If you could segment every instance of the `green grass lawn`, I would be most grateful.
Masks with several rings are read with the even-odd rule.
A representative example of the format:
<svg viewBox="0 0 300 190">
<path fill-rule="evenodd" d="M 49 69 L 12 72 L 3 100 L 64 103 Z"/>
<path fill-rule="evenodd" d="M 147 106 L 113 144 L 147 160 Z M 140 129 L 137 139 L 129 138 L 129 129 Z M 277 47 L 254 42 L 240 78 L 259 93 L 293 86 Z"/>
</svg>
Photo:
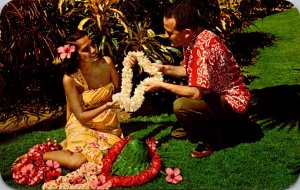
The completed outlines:
<svg viewBox="0 0 300 190">
<path fill-rule="evenodd" d="M 249 86 L 254 95 L 254 107 L 252 111 L 253 119 L 259 123 L 263 131 L 264 136 L 258 141 L 240 144 L 215 152 L 212 156 L 201 159 L 194 159 L 189 156 L 190 151 L 194 149 L 196 145 L 186 140 L 170 139 L 168 135 L 176 120 L 173 114 L 164 114 L 157 116 L 148 116 L 132 118 L 122 123 L 122 128 L 126 131 L 126 135 L 130 133 L 133 137 L 140 138 L 155 136 L 159 142 L 158 149 L 163 165 L 162 171 L 167 167 L 179 167 L 184 180 L 177 185 L 169 184 L 165 181 L 165 174 L 162 173 L 150 183 L 130 189 L 204 189 L 247 190 L 274 189 L 279 190 L 288 188 L 295 183 L 299 175 L 300 160 L 299 109 L 300 49 L 300 16 L 295 8 L 287 11 L 270 16 L 256 22 L 256 27 L 251 28 L 248 32 L 259 31 L 274 34 L 277 40 L 274 45 L 260 50 L 255 65 L 246 68 L 249 75 L 257 77 Z M 0 169 L 3 180 L 10 186 L 20 189 L 41 189 L 41 185 L 33 187 L 22 187 L 12 181 L 10 171 L 11 164 L 17 157 L 23 154 L 32 146 L 50 138 L 60 141 L 65 138 L 64 128 L 47 131 L 39 131 L 21 135 L 17 135 L 1 140 L 0 149 L 1 158 Z"/>
<path fill-rule="evenodd" d="M 276 40 L 273 46 L 262 49 L 258 49 L 260 53 L 254 66 L 248 68 L 248 72 L 256 76 L 260 78 L 256 80 L 248 87 L 251 89 L 261 89 L 263 88 L 281 85 L 294 85 L 300 83 L 300 74 L 299 70 L 300 68 L 299 64 L 300 56 L 300 37 L 299 33 L 300 29 L 300 19 L 299 12 L 295 9 L 281 13 L 280 14 L 276 14 L 257 21 L 250 31 L 259 31 L 275 35 Z"/>
</svg>

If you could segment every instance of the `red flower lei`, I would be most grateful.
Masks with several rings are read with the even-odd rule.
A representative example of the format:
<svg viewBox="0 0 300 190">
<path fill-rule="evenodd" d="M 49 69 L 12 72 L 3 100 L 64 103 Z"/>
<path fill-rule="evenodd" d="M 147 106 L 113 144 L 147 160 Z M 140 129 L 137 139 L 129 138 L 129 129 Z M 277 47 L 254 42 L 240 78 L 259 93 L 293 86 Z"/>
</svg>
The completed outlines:
<svg viewBox="0 0 300 190">
<path fill-rule="evenodd" d="M 102 169 L 101 174 L 105 176 L 107 181 L 111 181 L 112 183 L 112 187 L 128 187 L 141 185 L 148 182 L 153 179 L 157 175 L 161 168 L 161 162 L 160 157 L 157 151 L 156 152 L 155 138 L 152 138 L 146 141 L 146 142 L 148 146 L 150 155 L 152 160 L 150 166 L 144 171 L 140 173 L 135 175 L 119 176 L 110 176 L 113 164 L 124 147 L 131 139 L 131 137 L 127 137 L 122 139 L 111 147 L 110 149 L 103 160 L 103 165 Z"/>
<path fill-rule="evenodd" d="M 61 175 L 62 171 L 58 162 L 54 161 L 47 161 L 47 162 L 43 160 L 43 154 L 50 151 L 58 150 L 62 148 L 56 141 L 52 141 L 48 138 L 48 142 L 44 142 L 41 144 L 34 145 L 25 155 L 19 158 L 13 163 L 11 171 L 12 172 L 12 176 L 15 182 L 19 184 L 26 185 L 26 184 L 32 186 L 40 183 L 43 181 L 49 181 L 58 177 Z"/>
</svg>

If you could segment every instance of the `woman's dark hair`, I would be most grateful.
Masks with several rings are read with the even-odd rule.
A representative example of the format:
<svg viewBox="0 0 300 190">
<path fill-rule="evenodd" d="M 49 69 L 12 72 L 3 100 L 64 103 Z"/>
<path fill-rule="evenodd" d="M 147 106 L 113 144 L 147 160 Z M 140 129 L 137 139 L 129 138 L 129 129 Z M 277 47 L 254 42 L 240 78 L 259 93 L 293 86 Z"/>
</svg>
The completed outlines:
<svg viewBox="0 0 300 190">
<path fill-rule="evenodd" d="M 175 29 L 178 30 L 190 29 L 194 30 L 198 28 L 201 22 L 200 14 L 199 10 L 194 7 L 191 3 L 186 2 L 182 2 L 174 5 L 165 11 L 164 17 L 169 18 L 174 18 L 176 22 L 176 24 Z"/>
<path fill-rule="evenodd" d="M 76 46 L 75 47 L 75 52 L 72 53 L 70 58 L 65 58 L 62 62 L 62 69 L 64 73 L 69 75 L 77 72 L 78 66 L 79 68 L 78 53 L 78 48 L 76 44 L 76 41 L 81 38 L 88 35 L 88 34 L 86 31 L 78 30 L 72 34 L 67 37 L 64 41 L 65 44 L 62 45 L 68 44 Z"/>
</svg>

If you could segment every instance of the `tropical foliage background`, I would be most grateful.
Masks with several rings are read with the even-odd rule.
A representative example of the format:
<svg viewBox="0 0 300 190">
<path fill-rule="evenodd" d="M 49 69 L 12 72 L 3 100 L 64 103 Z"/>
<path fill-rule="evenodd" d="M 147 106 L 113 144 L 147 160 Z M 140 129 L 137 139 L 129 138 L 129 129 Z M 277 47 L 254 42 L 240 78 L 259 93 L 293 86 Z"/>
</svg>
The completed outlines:
<svg viewBox="0 0 300 190">
<path fill-rule="evenodd" d="M 182 56 L 180 50 L 168 46 L 167 41 L 163 38 L 162 15 L 165 9 L 179 0 L 12 0 L 3 8 L 0 19 L 0 41 L 1 45 L 0 54 L 0 114 L 0 123 L 6 121 L 10 118 L 15 118 L 12 122 L 16 125 L 30 113 L 39 118 L 46 113 L 57 110 L 62 113 L 64 112 L 65 98 L 61 82 L 62 74 L 58 66 L 52 64 L 56 54 L 56 49 L 67 35 L 78 28 L 87 31 L 96 43 L 99 53 L 109 55 L 113 58 L 120 72 L 122 68 L 122 60 L 128 51 L 137 50 L 144 51 L 152 61 L 160 60 L 164 63 L 176 64 Z M 252 64 L 251 58 L 241 54 L 239 44 L 229 43 L 231 39 L 241 38 L 243 32 L 257 19 L 292 6 L 289 2 L 279 0 L 189 0 L 199 9 L 205 27 L 219 34 L 232 49 L 241 65 L 244 66 Z M 168 101 L 168 98 L 157 98 L 163 101 Z"/>
</svg>

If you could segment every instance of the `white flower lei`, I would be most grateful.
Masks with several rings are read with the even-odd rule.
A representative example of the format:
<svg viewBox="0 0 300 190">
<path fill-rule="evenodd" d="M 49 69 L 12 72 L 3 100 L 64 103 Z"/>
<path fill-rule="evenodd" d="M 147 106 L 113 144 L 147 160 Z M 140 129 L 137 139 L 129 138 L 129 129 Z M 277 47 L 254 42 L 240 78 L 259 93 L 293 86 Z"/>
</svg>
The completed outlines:
<svg viewBox="0 0 300 190">
<path fill-rule="evenodd" d="M 151 61 L 145 56 L 143 52 L 138 51 L 136 52 L 128 52 L 128 55 L 124 58 L 123 63 L 124 67 L 122 70 L 122 79 L 121 92 L 113 95 L 112 99 L 120 104 L 121 109 L 125 109 L 126 112 L 134 112 L 140 108 L 144 100 L 144 95 L 146 87 L 145 87 L 144 83 L 146 82 L 163 81 L 163 77 L 161 72 L 159 72 L 158 68 L 155 67 L 150 65 Z M 144 71 L 152 76 L 153 77 L 148 77 L 143 80 L 135 89 L 133 97 L 130 98 L 131 93 L 132 89 L 132 83 L 133 73 L 129 63 L 130 59 L 129 58 L 130 55 L 134 55 L 137 59 L 138 63 Z"/>
</svg>

